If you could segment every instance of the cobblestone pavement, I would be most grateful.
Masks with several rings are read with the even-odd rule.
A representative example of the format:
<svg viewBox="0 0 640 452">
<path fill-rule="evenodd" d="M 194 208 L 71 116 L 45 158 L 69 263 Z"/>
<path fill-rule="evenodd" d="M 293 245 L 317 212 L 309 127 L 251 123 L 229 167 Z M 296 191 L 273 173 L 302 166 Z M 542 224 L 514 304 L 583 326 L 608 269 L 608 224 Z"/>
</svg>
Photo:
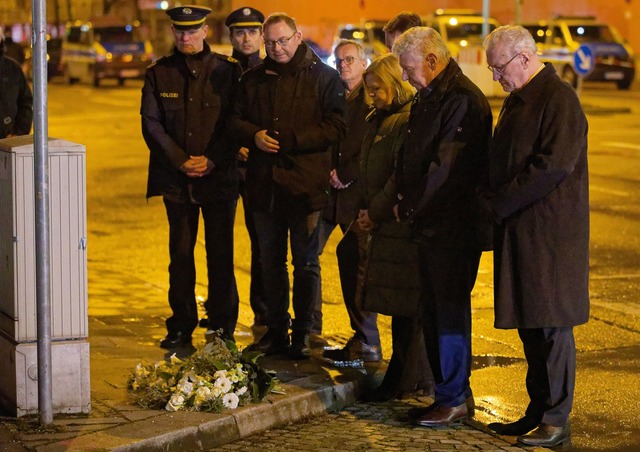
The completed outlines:
<svg viewBox="0 0 640 452">
<path fill-rule="evenodd" d="M 324 451 L 328 452 L 381 450 L 388 451 L 441 451 L 464 450 L 503 451 L 520 451 L 524 449 L 507 440 L 490 434 L 478 423 L 473 421 L 446 428 L 426 428 L 410 425 L 406 416 L 409 407 L 428 404 L 432 401 L 427 398 L 416 399 L 374 404 L 357 403 L 333 414 L 325 414 L 280 428 L 268 430 L 264 432 L 215 449 L 225 451 L 241 450 L 246 451 Z"/>
</svg>

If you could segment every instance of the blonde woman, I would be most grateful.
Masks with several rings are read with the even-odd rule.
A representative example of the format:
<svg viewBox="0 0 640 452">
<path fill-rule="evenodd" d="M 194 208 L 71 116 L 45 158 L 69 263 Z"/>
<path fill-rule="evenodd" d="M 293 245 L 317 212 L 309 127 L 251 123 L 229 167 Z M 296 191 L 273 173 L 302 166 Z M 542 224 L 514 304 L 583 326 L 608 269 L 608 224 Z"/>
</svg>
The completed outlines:
<svg viewBox="0 0 640 452">
<path fill-rule="evenodd" d="M 365 310 L 392 316 L 393 353 L 382 384 L 374 391 L 363 395 L 363 400 L 376 402 L 389 400 L 419 390 L 433 391 L 433 380 L 429 369 L 420 322 L 418 260 L 416 245 L 410 242 L 410 226 L 396 222 L 392 209 L 397 200 L 393 175 L 397 154 L 403 143 L 415 89 L 402 80 L 402 71 L 396 56 L 390 53 L 375 59 L 364 73 L 365 90 L 375 108 L 367 119 L 369 127 L 362 144 L 360 160 L 360 185 L 362 205 L 357 221 L 359 226 L 371 233 L 367 257 L 367 269 L 363 284 L 362 298 Z"/>
</svg>

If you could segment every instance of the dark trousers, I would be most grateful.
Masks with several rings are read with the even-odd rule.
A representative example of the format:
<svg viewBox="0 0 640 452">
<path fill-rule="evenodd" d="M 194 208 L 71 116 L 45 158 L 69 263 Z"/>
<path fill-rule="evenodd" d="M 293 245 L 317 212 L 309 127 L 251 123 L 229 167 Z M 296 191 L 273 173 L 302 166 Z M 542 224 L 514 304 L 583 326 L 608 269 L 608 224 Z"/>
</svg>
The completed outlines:
<svg viewBox="0 0 640 452">
<path fill-rule="evenodd" d="M 422 389 L 431 394 L 434 388 L 434 382 L 427 357 L 422 328 L 422 320 L 418 317 L 393 316 L 391 325 L 392 335 L 393 352 L 379 390 L 396 396 Z"/>
<path fill-rule="evenodd" d="M 249 236 L 251 247 L 251 260 L 250 275 L 251 275 L 249 300 L 251 308 L 254 314 L 254 325 L 266 325 L 267 309 L 264 300 L 262 285 L 262 274 L 260 264 L 260 252 L 257 234 L 251 206 L 246 197 L 245 183 L 241 182 L 239 188 L 243 203 L 244 217 L 245 225 Z"/>
<path fill-rule="evenodd" d="M 288 251 L 287 241 L 290 239 L 293 268 L 293 308 L 295 317 L 292 323 L 292 330 L 307 333 L 311 331 L 313 319 L 313 311 L 318 289 L 319 277 L 318 246 L 318 225 L 321 211 L 306 214 L 254 212 L 254 220 L 258 236 L 265 302 L 267 307 L 267 325 L 270 331 L 287 331 L 290 317 L 288 313 L 290 283 L 287 263 Z"/>
<path fill-rule="evenodd" d="M 423 245 L 419 249 L 419 265 L 421 288 L 421 303 L 423 311 L 423 331 L 429 360 L 435 383 L 435 402 L 446 407 L 458 406 L 465 403 L 466 398 L 472 395 L 469 381 L 472 361 L 471 344 L 471 294 L 477 274 L 481 252 L 466 248 L 445 248 Z"/>
<path fill-rule="evenodd" d="M 208 297 L 205 306 L 209 319 L 209 329 L 222 329 L 225 335 L 232 337 L 237 323 L 239 301 L 234 273 L 233 252 L 233 228 L 236 205 L 236 200 L 212 202 L 202 205 L 174 202 L 164 198 L 169 225 L 169 249 L 170 253 L 169 276 L 169 303 L 173 314 L 165 321 L 169 333 L 181 331 L 188 334 L 192 333 L 198 322 L 197 304 L 195 294 L 196 272 L 194 253 L 198 231 L 200 212 L 203 218 L 205 231 L 205 243 L 208 277 Z"/>
<path fill-rule="evenodd" d="M 340 280 L 343 298 L 352 329 L 356 339 L 370 345 L 380 345 L 379 331 L 377 325 L 377 313 L 369 312 L 362 309 L 361 291 L 358 286 L 364 284 L 364 276 L 366 261 L 367 233 L 361 230 L 355 222 L 350 225 L 339 225 L 322 220 L 319 238 L 319 255 L 323 252 L 325 246 L 335 227 L 339 226 L 343 233 L 347 231 L 338 244 L 336 250 Z M 314 322 L 312 331 L 319 334 L 322 330 L 322 290 L 320 281 L 314 312 Z"/>
<path fill-rule="evenodd" d="M 537 419 L 543 423 L 555 426 L 564 426 L 568 421 L 572 407 L 575 384 L 576 360 L 575 344 L 572 327 L 517 329 L 522 342 L 528 366 L 526 378 L 526 386 L 530 401 L 526 414 Z"/>
</svg>

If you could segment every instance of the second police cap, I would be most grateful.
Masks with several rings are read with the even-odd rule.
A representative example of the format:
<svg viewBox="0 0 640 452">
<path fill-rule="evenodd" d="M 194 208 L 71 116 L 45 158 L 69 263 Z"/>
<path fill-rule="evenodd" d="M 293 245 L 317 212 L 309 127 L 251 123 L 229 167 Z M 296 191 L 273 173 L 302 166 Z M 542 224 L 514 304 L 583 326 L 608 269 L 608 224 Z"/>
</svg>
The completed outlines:
<svg viewBox="0 0 640 452">
<path fill-rule="evenodd" d="M 212 11 L 210 8 L 196 5 L 184 5 L 178 6 L 166 10 L 166 14 L 170 17 L 172 23 L 177 29 L 184 30 L 200 28 L 204 23 L 208 14 Z"/>
<path fill-rule="evenodd" d="M 244 7 L 231 12 L 225 21 L 225 25 L 230 28 L 234 27 L 241 28 L 262 27 L 265 17 L 259 10 L 249 7 Z"/>
</svg>

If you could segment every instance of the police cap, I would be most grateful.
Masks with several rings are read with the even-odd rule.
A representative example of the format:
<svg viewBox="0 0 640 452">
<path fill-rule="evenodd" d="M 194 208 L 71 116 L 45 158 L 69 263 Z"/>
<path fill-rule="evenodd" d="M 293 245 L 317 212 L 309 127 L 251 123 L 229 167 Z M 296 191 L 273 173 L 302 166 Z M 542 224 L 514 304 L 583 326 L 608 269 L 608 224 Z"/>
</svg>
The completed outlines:
<svg viewBox="0 0 640 452">
<path fill-rule="evenodd" d="M 237 28 L 245 28 L 262 27 L 265 17 L 259 10 L 249 7 L 244 7 L 231 12 L 225 21 L 225 25 L 230 28 L 236 27 Z"/>
<path fill-rule="evenodd" d="M 196 5 L 183 5 L 181 6 L 177 6 L 166 10 L 167 15 L 170 17 L 172 23 L 176 29 L 182 30 L 197 29 L 201 27 L 204 23 L 208 14 L 212 11 L 210 8 Z"/>
</svg>

